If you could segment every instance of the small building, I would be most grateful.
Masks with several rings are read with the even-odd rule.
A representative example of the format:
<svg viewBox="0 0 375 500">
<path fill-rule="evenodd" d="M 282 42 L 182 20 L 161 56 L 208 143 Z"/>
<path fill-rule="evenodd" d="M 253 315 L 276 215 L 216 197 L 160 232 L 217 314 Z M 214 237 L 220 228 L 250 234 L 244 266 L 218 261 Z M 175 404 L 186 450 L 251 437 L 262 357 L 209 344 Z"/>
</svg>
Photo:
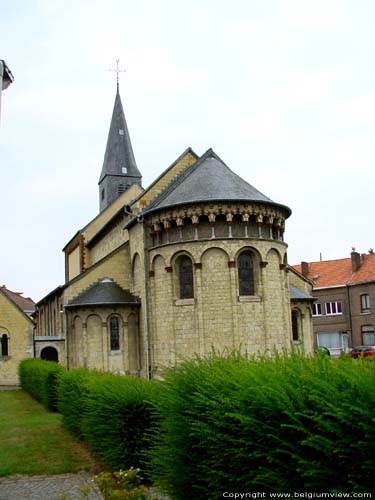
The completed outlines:
<svg viewBox="0 0 375 500">
<path fill-rule="evenodd" d="M 349 258 L 314 262 L 303 262 L 299 265 L 294 266 L 295 270 L 313 282 L 313 295 L 315 299 L 313 306 L 313 324 L 314 334 L 316 345 L 328 347 L 333 355 L 337 355 L 357 345 L 375 345 L 375 255 L 372 250 L 365 254 L 360 254 L 353 249 Z"/>
<path fill-rule="evenodd" d="M 22 293 L 12 291 L 8 289 L 4 285 L 0 287 L 0 385 L 14 385 L 18 384 L 18 366 L 20 361 L 26 358 L 33 357 L 33 333 L 34 323 L 31 316 L 34 313 L 35 305 L 32 299 L 23 297 Z"/>
</svg>

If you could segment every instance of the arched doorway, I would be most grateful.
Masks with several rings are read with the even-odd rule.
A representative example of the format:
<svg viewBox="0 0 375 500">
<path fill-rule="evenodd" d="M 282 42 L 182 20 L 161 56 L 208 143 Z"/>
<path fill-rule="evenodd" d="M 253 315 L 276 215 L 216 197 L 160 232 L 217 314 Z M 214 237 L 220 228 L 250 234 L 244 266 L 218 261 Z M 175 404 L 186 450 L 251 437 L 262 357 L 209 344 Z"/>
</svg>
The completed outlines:
<svg viewBox="0 0 375 500">
<path fill-rule="evenodd" d="M 58 352 L 56 348 L 52 347 L 47 347 L 43 348 L 40 355 L 41 359 L 45 360 L 50 361 L 58 362 Z"/>
</svg>

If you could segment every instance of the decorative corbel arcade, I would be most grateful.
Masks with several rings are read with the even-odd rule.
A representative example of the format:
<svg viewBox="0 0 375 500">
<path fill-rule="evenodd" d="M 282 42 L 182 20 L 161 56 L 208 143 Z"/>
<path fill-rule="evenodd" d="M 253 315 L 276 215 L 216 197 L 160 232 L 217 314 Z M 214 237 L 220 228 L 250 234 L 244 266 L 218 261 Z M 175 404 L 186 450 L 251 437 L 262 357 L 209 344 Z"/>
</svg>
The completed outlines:
<svg viewBox="0 0 375 500">
<path fill-rule="evenodd" d="M 183 206 L 172 209 L 154 213 L 147 219 L 148 233 L 148 244 L 149 248 L 186 241 L 235 238 L 248 239 L 265 239 L 283 241 L 286 214 L 278 207 L 259 204 L 222 204 L 195 206 Z"/>
</svg>

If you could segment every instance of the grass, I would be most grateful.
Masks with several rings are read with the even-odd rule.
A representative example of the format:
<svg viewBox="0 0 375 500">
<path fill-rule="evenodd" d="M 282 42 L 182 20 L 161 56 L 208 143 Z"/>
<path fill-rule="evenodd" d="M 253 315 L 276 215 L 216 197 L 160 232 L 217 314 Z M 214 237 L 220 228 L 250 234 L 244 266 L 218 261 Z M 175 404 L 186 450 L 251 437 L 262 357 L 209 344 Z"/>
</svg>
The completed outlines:
<svg viewBox="0 0 375 500">
<path fill-rule="evenodd" d="M 62 425 L 60 414 L 50 412 L 34 400 L 25 392 L 21 390 L 13 391 L 0 391 L 0 477 L 18 475 L 47 475 L 77 472 L 84 470 L 93 472 L 96 467 L 96 461 L 84 445 L 76 440 Z"/>
</svg>

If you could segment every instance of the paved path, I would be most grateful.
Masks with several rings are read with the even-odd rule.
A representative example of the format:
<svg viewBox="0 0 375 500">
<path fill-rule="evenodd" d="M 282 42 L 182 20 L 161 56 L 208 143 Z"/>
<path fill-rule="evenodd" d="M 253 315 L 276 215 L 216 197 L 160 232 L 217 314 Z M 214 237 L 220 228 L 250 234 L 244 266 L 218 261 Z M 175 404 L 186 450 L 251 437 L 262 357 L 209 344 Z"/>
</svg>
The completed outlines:
<svg viewBox="0 0 375 500">
<path fill-rule="evenodd" d="M 103 498 L 96 486 L 90 479 L 89 474 L 84 473 L 80 474 L 67 474 L 48 476 L 44 476 L 0 478 L 0 500 L 78 500 L 82 498 L 89 500 L 102 500 Z M 87 496 L 82 495 L 82 491 L 87 491 Z"/>
</svg>

